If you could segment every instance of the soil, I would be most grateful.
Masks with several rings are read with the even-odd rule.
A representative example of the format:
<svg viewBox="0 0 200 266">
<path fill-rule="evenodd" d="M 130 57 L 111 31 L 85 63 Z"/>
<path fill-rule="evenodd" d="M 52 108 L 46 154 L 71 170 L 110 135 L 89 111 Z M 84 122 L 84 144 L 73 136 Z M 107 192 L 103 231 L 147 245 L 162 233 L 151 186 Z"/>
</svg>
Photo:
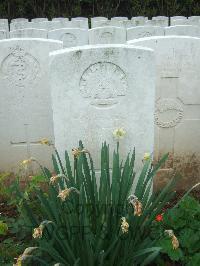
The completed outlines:
<svg viewBox="0 0 200 266">
<path fill-rule="evenodd" d="M 167 210 L 165 209 L 169 209 L 176 205 L 177 202 L 183 197 L 186 192 L 185 190 L 181 191 L 177 191 L 175 196 L 171 201 L 167 203 L 164 209 Z M 189 195 L 193 197 L 200 202 L 200 190 L 193 190 Z"/>
</svg>

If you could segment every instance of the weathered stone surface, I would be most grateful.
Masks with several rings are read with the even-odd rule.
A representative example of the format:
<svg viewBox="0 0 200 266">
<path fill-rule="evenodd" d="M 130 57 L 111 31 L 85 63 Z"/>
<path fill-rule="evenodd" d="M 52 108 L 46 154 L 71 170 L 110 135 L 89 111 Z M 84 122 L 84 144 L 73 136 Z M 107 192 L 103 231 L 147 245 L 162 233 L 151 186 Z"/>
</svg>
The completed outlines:
<svg viewBox="0 0 200 266">
<path fill-rule="evenodd" d="M 106 140 L 110 144 L 111 150 L 116 146 L 116 141 L 113 137 L 113 131 L 117 128 L 124 128 L 127 132 L 126 136 L 121 141 L 120 146 L 122 157 L 135 146 L 136 150 L 137 162 L 141 162 L 144 152 L 152 152 L 153 148 L 154 128 L 153 124 L 155 79 L 154 72 L 154 57 L 153 52 L 149 49 L 130 47 L 126 45 L 101 45 L 99 46 L 88 46 L 64 50 L 51 53 L 51 64 L 50 71 L 52 92 L 55 144 L 62 157 L 65 149 L 70 150 L 76 147 L 80 139 L 84 142 L 85 148 L 89 150 L 94 160 L 96 169 L 100 169 L 100 153 L 101 143 Z"/>
<path fill-rule="evenodd" d="M 47 36 L 48 32 L 49 31 L 40 29 L 36 29 L 26 28 L 28 29 L 23 29 L 15 30 L 10 32 L 10 38 L 45 38 L 46 40 Z"/>
<path fill-rule="evenodd" d="M 9 30 L 8 19 L 0 19 L 0 30 L 6 30 L 4 31 L 9 32 Z"/>
<path fill-rule="evenodd" d="M 49 30 L 48 37 L 49 39 L 53 39 L 63 41 L 63 46 L 64 48 L 69 47 L 73 47 L 77 46 L 86 45 L 88 44 L 88 30 L 74 28 L 63 28 L 65 29 L 61 29 L 50 31 Z"/>
<path fill-rule="evenodd" d="M 172 35 L 185 36 L 200 37 L 200 27 L 196 26 L 186 25 L 179 25 L 175 26 L 167 27 L 165 29 L 165 35 Z"/>
<path fill-rule="evenodd" d="M 112 22 L 112 20 L 119 21 L 123 21 L 128 20 L 128 17 L 112 17 L 111 20 Z"/>
<path fill-rule="evenodd" d="M 20 22 L 15 22 L 10 24 L 10 30 L 12 31 L 18 29 L 33 28 L 38 29 L 42 29 L 50 31 L 51 30 L 65 28 L 79 28 L 88 29 L 88 25 L 87 21 L 76 20 L 72 21 L 68 21 L 68 19 L 61 19 L 59 20 L 48 21 L 36 22 L 28 22 L 24 21 Z"/>
<path fill-rule="evenodd" d="M 34 18 L 30 20 L 33 22 L 39 22 L 48 21 L 48 18 Z"/>
<path fill-rule="evenodd" d="M 125 28 L 113 27 L 97 27 L 99 28 L 90 29 L 89 32 L 89 44 L 121 44 L 126 43 L 126 30 Z"/>
<path fill-rule="evenodd" d="M 69 18 L 63 17 L 58 17 L 56 18 L 52 18 L 52 21 L 62 21 L 66 22 L 69 21 Z"/>
<path fill-rule="evenodd" d="M 71 21 L 77 21 L 75 20 L 82 21 L 86 21 L 88 24 L 88 18 L 86 17 L 75 17 L 71 18 Z"/>
<path fill-rule="evenodd" d="M 193 25 L 200 26 L 200 16 L 192 16 L 188 18 L 188 21 L 189 25 Z"/>
<path fill-rule="evenodd" d="M 175 169 L 182 174 L 182 188 L 190 186 L 195 183 L 200 181 L 200 97 L 200 88 L 199 90 L 200 78 L 199 72 L 200 64 L 200 38 L 180 36 L 168 36 L 164 37 L 154 37 L 128 42 L 130 44 L 154 49 L 156 57 L 156 71 L 157 75 L 156 96 L 155 125 L 155 159 L 160 158 L 164 153 L 169 152 L 170 159 L 165 167 L 166 171 L 171 169 Z"/>
<path fill-rule="evenodd" d="M 0 40 L 8 38 L 7 37 L 7 32 L 3 30 L 0 30 Z"/>
<path fill-rule="evenodd" d="M 135 26 L 141 26 L 145 25 L 145 22 L 149 20 L 148 19 L 147 17 L 139 16 L 137 17 L 132 17 L 131 19 L 135 24 Z"/>
<path fill-rule="evenodd" d="M 0 134 L 0 145 L 1 149 L 0 156 L 0 171 L 9 171 L 18 172 L 19 168 L 19 161 L 32 157 L 37 158 L 43 165 L 51 166 L 51 158 L 52 151 L 49 147 L 40 145 L 38 141 L 42 138 L 46 137 L 53 141 L 53 132 L 52 113 L 50 95 L 50 88 L 48 70 L 49 52 L 62 48 L 62 43 L 58 41 L 37 39 L 30 39 L 12 39 L 0 41 L 0 73 L 0 123 L 1 127 Z M 33 164 L 33 171 L 36 164 Z"/>
<path fill-rule="evenodd" d="M 32 28 L 32 27 L 28 25 L 30 25 L 29 23 L 31 22 L 29 22 L 25 20 L 26 21 L 15 21 L 10 23 L 10 31 L 17 30 L 17 29 Z"/>
<path fill-rule="evenodd" d="M 16 19 L 12 19 L 11 22 L 11 23 L 20 22 L 24 22 L 24 21 L 28 22 L 28 19 L 24 18 L 14 18 Z"/>
<path fill-rule="evenodd" d="M 108 22 L 108 18 L 104 17 L 95 17 L 91 18 L 91 28 L 98 27 L 100 27 L 101 26 L 104 21 L 104 24 L 107 20 Z"/>
<path fill-rule="evenodd" d="M 139 27 L 128 28 L 127 31 L 127 39 L 128 41 L 131 40 L 140 38 L 156 36 L 164 36 L 164 29 L 163 27 L 151 26 L 137 26 Z"/>
<path fill-rule="evenodd" d="M 98 21 L 93 21 L 92 26 L 92 28 L 103 27 L 113 26 L 116 27 L 128 27 L 129 24 L 129 27 L 134 24 L 135 25 L 133 22 L 134 21 L 126 20 L 123 21 L 119 20 L 96 20 Z"/>
<path fill-rule="evenodd" d="M 168 21 L 168 17 L 167 19 L 159 18 L 161 19 L 157 18 L 154 18 L 154 19 L 146 21 L 145 24 L 145 25 L 154 26 L 167 27 L 169 22 Z"/>
<path fill-rule="evenodd" d="M 172 21 L 182 19 L 183 20 L 187 20 L 187 17 L 183 16 L 174 16 L 170 17 L 171 22 Z"/>
<path fill-rule="evenodd" d="M 189 25 L 188 19 L 184 18 L 186 19 L 181 19 L 171 20 L 170 24 L 171 26 L 182 25 Z"/>
</svg>

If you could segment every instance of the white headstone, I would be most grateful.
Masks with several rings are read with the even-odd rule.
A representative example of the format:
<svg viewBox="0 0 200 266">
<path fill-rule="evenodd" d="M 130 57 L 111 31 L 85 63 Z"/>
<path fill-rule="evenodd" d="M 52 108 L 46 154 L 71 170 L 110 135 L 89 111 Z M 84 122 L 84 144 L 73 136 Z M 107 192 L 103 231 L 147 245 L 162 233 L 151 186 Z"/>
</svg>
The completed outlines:
<svg viewBox="0 0 200 266">
<path fill-rule="evenodd" d="M 182 179 L 178 183 L 183 190 L 185 184 L 190 187 L 199 181 L 200 165 L 200 88 L 199 90 L 200 78 L 199 72 L 200 66 L 200 38 L 180 36 L 168 36 L 164 37 L 153 37 L 129 42 L 131 45 L 151 48 L 155 51 L 156 59 L 156 71 L 157 75 L 156 96 L 155 127 L 155 157 L 160 158 L 164 153 L 169 152 L 169 160 L 162 173 L 170 172 L 170 169 L 176 169 L 182 175 Z"/>
<path fill-rule="evenodd" d="M 125 28 L 113 27 L 97 27 L 99 28 L 90 29 L 89 32 L 89 44 L 121 44 L 126 43 L 126 30 Z"/>
<path fill-rule="evenodd" d="M 112 16 L 111 21 L 113 20 L 120 21 L 128 20 L 128 17 L 113 17 Z"/>
<path fill-rule="evenodd" d="M 61 29 L 50 31 L 49 30 L 48 37 L 49 39 L 53 39 L 63 41 L 63 46 L 64 48 L 71 47 L 79 46 L 83 45 L 87 45 L 89 40 L 88 39 L 88 30 L 73 28 L 63 28 L 65 29 Z"/>
<path fill-rule="evenodd" d="M 0 19 L 0 23 L 3 23 L 8 24 L 8 19 Z"/>
<path fill-rule="evenodd" d="M 11 23 L 10 25 L 10 29 L 11 31 L 19 29 L 24 29 L 28 28 L 39 29 L 47 30 L 47 31 L 55 29 L 62 28 L 68 21 L 65 22 L 61 21 L 43 21 L 41 22 L 25 22 Z"/>
<path fill-rule="evenodd" d="M 56 17 L 58 18 L 53 18 L 52 21 L 66 21 L 64 22 L 69 21 L 69 19 L 64 17 Z"/>
<path fill-rule="evenodd" d="M 39 22 L 48 21 L 48 18 L 34 18 L 30 20 L 33 22 Z"/>
<path fill-rule="evenodd" d="M 12 19 L 11 22 L 12 23 L 25 22 L 25 21 L 28 22 L 28 19 L 24 18 L 14 18 L 16 19 Z"/>
<path fill-rule="evenodd" d="M 185 20 L 183 19 L 187 20 L 187 17 L 183 16 L 174 16 L 170 17 L 171 22 L 172 21 L 181 19 Z"/>
<path fill-rule="evenodd" d="M 0 134 L 0 145 L 1 149 L 0 156 L 0 171 L 18 172 L 19 168 L 19 161 L 33 157 L 40 161 L 44 165 L 51 166 L 51 158 L 52 150 L 47 147 L 40 145 L 38 141 L 42 138 L 46 137 L 53 141 L 53 130 L 52 115 L 50 95 L 50 85 L 48 72 L 49 52 L 54 51 L 58 49 L 62 49 L 62 43 L 58 41 L 37 39 L 25 39 L 12 39 L 0 41 L 0 65 L 1 69 L 0 74 L 0 123 L 1 127 Z"/>
<path fill-rule="evenodd" d="M 177 19 L 175 20 L 171 20 L 170 24 L 171 26 L 182 25 L 188 25 L 189 23 L 188 19 Z"/>
<path fill-rule="evenodd" d="M 188 20 L 189 25 L 195 25 L 200 26 L 200 16 L 191 16 L 193 17 L 189 17 Z"/>
<path fill-rule="evenodd" d="M 75 20 L 81 21 L 79 20 L 86 21 L 87 21 L 88 24 L 88 18 L 86 17 L 74 17 L 70 19 L 72 20 L 70 21 L 77 21 Z"/>
<path fill-rule="evenodd" d="M 8 38 L 7 37 L 7 32 L 3 30 L 0 30 L 0 40 Z"/>
<path fill-rule="evenodd" d="M 18 22 L 11 22 L 10 25 L 10 31 L 21 29 L 30 28 L 32 27 L 28 25 L 32 24 L 32 22 L 24 21 L 20 21 Z"/>
<path fill-rule="evenodd" d="M 167 20 L 168 22 L 168 17 L 166 16 L 156 16 L 151 18 L 153 19 L 151 20 Z"/>
<path fill-rule="evenodd" d="M 49 31 L 55 29 L 61 28 L 62 27 L 62 23 L 64 22 L 58 21 L 45 21 L 41 22 L 32 22 L 28 24 L 33 24 L 28 27 L 39 29 L 43 29 Z"/>
<path fill-rule="evenodd" d="M 163 27 L 151 26 L 137 26 L 139 27 L 135 27 L 127 29 L 127 39 L 128 41 L 131 40 L 140 38 L 156 36 L 164 36 L 164 29 Z"/>
<path fill-rule="evenodd" d="M 108 18 L 102 17 L 93 17 L 95 18 L 91 18 L 91 28 L 97 27 L 101 27 L 104 22 L 105 24 L 108 20 Z"/>
<path fill-rule="evenodd" d="M 148 19 L 148 18 L 141 16 L 137 16 L 139 17 L 132 17 L 131 19 L 135 24 L 135 26 L 141 26 L 145 25 L 145 23 Z"/>
<path fill-rule="evenodd" d="M 92 26 L 92 28 L 103 27 L 113 26 L 116 27 L 125 27 L 126 29 L 126 25 L 130 24 L 129 23 L 129 20 L 119 21 L 121 20 L 117 21 L 119 20 L 96 20 L 98 21 L 93 21 Z M 131 24 L 133 24 L 132 22 Z"/>
<path fill-rule="evenodd" d="M 91 18 L 91 22 L 101 20 L 108 20 L 108 18 L 107 17 L 103 17 L 99 16 L 100 17 L 93 17 Z"/>
<path fill-rule="evenodd" d="M 111 151 L 116 146 L 116 142 L 113 138 L 113 131 L 117 128 L 124 128 L 127 133 L 121 144 L 121 153 L 124 157 L 134 146 L 136 149 L 137 161 L 141 162 L 144 152 L 153 152 L 154 125 L 153 125 L 155 77 L 154 70 L 154 55 L 152 51 L 148 49 L 132 48 L 126 45 L 105 45 L 101 46 L 87 46 L 80 48 L 67 49 L 50 54 L 51 60 L 51 65 L 50 69 L 53 109 L 55 144 L 60 154 L 63 156 L 66 149 L 69 150 L 78 146 L 78 141 L 82 140 L 86 149 L 88 149 L 94 159 L 96 169 L 100 169 L 100 151 L 102 142 L 107 141 L 110 145 Z"/>
<path fill-rule="evenodd" d="M 48 32 L 46 30 L 38 29 L 26 28 L 28 29 L 23 29 L 15 30 L 10 32 L 10 38 L 45 38 L 46 40 Z"/>
<path fill-rule="evenodd" d="M 196 26 L 186 25 L 179 25 L 175 26 L 167 27 L 165 29 L 165 35 L 174 35 L 185 36 L 200 37 L 200 27 Z"/>
<path fill-rule="evenodd" d="M 71 22 L 74 28 L 79 28 L 88 30 L 89 26 L 88 21 L 86 20 L 79 20 L 78 19 L 71 21 Z"/>
<path fill-rule="evenodd" d="M 159 18 L 146 21 L 145 24 L 146 25 L 153 26 L 157 26 L 164 27 L 168 26 L 169 22 L 168 24 L 168 19 L 157 19 Z"/>
<path fill-rule="evenodd" d="M 0 30 L 4 30 L 8 32 L 9 30 L 9 28 L 8 19 L 0 19 Z"/>
</svg>

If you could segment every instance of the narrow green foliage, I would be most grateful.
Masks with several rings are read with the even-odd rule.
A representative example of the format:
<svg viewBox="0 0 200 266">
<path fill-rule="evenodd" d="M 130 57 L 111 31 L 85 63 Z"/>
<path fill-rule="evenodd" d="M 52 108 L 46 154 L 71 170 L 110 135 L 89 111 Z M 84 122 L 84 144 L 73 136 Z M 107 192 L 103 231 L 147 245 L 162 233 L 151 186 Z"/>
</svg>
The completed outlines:
<svg viewBox="0 0 200 266">
<path fill-rule="evenodd" d="M 119 152 L 119 143 L 113 154 L 111 163 L 109 147 L 106 143 L 102 143 L 100 170 L 95 170 L 92 158 L 89 152 L 83 146 L 82 142 L 80 142 L 78 152 L 74 157 L 73 163 L 71 163 L 69 154 L 65 151 L 65 163 L 61 162 L 58 152 L 52 157 L 53 161 L 54 171 L 59 177 L 54 183 L 50 182 L 48 191 L 44 193 L 41 189 L 35 188 L 35 194 L 40 204 L 42 217 L 39 217 L 32 212 L 28 202 L 23 199 L 23 205 L 25 216 L 29 217 L 33 227 L 39 227 L 44 220 L 51 221 L 51 230 L 48 224 L 42 227 L 43 231 L 42 237 L 36 240 L 42 252 L 49 256 L 52 263 L 60 263 L 66 265 L 77 265 L 86 266 L 103 265 L 107 266 L 122 265 L 146 265 L 153 261 L 160 251 L 160 247 L 155 245 L 155 241 L 148 237 L 151 224 L 166 202 L 171 196 L 171 189 L 174 184 L 174 180 L 158 195 L 152 194 L 152 189 L 153 179 L 156 173 L 167 158 L 166 154 L 157 165 L 153 166 L 150 160 L 145 161 L 140 174 L 136 174 L 134 170 L 135 160 L 135 150 L 121 160 Z M 132 190 L 134 179 L 136 183 L 134 194 L 137 198 L 137 203 L 140 203 L 142 207 L 141 213 L 137 212 L 134 203 L 128 200 Z M 51 174 L 49 170 L 45 168 L 44 172 L 47 179 L 51 180 Z M 121 217 L 126 217 L 123 225 Z M 127 229 L 125 221 L 129 226 Z"/>
</svg>

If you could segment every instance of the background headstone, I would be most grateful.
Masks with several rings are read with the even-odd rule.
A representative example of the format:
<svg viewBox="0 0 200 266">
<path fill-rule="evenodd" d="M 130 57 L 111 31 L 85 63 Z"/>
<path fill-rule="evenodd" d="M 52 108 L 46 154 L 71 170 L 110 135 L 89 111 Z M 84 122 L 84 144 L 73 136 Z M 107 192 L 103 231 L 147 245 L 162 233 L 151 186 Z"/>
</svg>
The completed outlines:
<svg viewBox="0 0 200 266">
<path fill-rule="evenodd" d="M 15 30 L 10 32 L 10 38 L 45 38 L 46 40 L 48 32 L 45 30 L 40 29 L 36 29 L 26 28 L 28 29 L 23 29 Z"/>
<path fill-rule="evenodd" d="M 154 19 L 146 21 L 145 24 L 146 25 L 153 26 L 157 26 L 164 27 L 168 26 L 169 22 L 168 21 L 168 17 L 167 19 L 163 19 L 159 18 L 161 19 L 157 18 L 154 18 Z"/>
<path fill-rule="evenodd" d="M 30 20 L 33 22 L 39 22 L 48 21 L 48 18 L 34 18 Z"/>
<path fill-rule="evenodd" d="M 33 157 L 39 160 L 42 164 L 51 167 L 51 157 L 52 151 L 49 147 L 39 144 L 39 139 L 46 137 L 53 141 L 53 134 L 52 111 L 50 95 L 50 87 L 48 67 L 49 57 L 49 52 L 62 48 L 62 43 L 58 41 L 37 39 L 25 39 L 12 39 L 0 41 L 0 103 L 0 123 L 1 127 L 0 134 L 0 145 L 1 149 L 0 156 L 0 171 L 18 172 L 19 168 L 19 161 Z M 33 164 L 33 171 L 35 168 L 36 164 Z"/>
<path fill-rule="evenodd" d="M 0 40 L 7 39 L 7 32 L 3 30 L 0 30 Z"/>
<path fill-rule="evenodd" d="M 22 21 L 26 22 L 24 21 L 28 22 L 28 19 L 24 18 L 14 18 L 16 19 L 12 19 L 11 22 L 12 23 L 24 22 Z"/>
<path fill-rule="evenodd" d="M 163 36 L 164 34 L 164 29 L 163 27 L 151 26 L 136 26 L 138 27 L 128 28 L 127 31 L 127 40 L 131 40 L 141 38 L 156 36 Z"/>
<path fill-rule="evenodd" d="M 139 17 L 132 17 L 131 19 L 135 24 L 135 26 L 141 26 L 145 25 L 145 22 L 148 21 L 148 18 L 141 16 L 137 16 Z"/>
<path fill-rule="evenodd" d="M 188 25 L 189 24 L 188 19 L 184 18 L 186 19 L 181 19 L 171 20 L 170 24 L 171 26 L 182 25 Z"/>
<path fill-rule="evenodd" d="M 165 29 L 165 35 L 176 35 L 185 36 L 200 37 L 200 27 L 196 26 L 186 25 L 179 25 L 175 26 L 167 27 Z"/>
<path fill-rule="evenodd" d="M 20 21 L 16 22 L 18 21 L 14 22 L 16 21 L 10 23 L 10 31 L 21 29 L 28 28 L 34 28 L 28 25 L 34 24 L 32 23 L 34 22 L 29 22 L 25 20 L 26 21 Z"/>
<path fill-rule="evenodd" d="M 182 179 L 178 183 L 178 188 L 190 187 L 194 184 L 200 181 L 200 96 L 200 88 L 199 90 L 200 78 L 199 72 L 200 66 L 200 38 L 187 37 L 183 36 L 168 36 L 164 37 L 153 37 L 129 42 L 131 45 L 151 48 L 155 51 L 156 61 L 156 71 L 157 75 L 156 96 L 155 125 L 155 158 L 158 159 L 164 154 L 169 152 L 169 159 L 162 172 L 165 178 L 161 174 L 161 180 L 165 180 L 167 173 L 171 173 L 173 168 L 182 175 Z M 170 174 L 170 178 L 174 175 Z"/>
<path fill-rule="evenodd" d="M 126 30 L 125 28 L 113 27 L 97 27 L 99 28 L 90 29 L 89 32 L 89 44 L 121 44 L 126 43 Z"/>
<path fill-rule="evenodd" d="M 49 39 L 53 39 L 63 41 L 63 46 L 64 48 L 77 46 L 86 45 L 88 44 L 88 30 L 80 29 L 75 29 L 77 28 L 72 29 L 68 28 L 69 29 L 61 29 L 50 31 L 49 30 L 48 37 Z"/>
</svg>

